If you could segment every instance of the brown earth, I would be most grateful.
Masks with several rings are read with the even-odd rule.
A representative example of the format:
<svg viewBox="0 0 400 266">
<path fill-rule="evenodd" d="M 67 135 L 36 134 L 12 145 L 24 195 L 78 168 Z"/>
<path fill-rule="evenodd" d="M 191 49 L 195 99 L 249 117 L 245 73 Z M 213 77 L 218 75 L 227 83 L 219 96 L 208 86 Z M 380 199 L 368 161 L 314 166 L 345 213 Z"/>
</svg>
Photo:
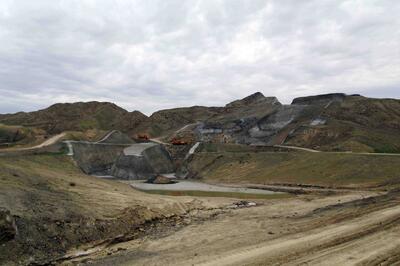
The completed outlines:
<svg viewBox="0 0 400 266">
<path fill-rule="evenodd" d="M 211 158 L 215 155 L 233 159 L 221 163 L 207 164 L 208 172 L 206 180 L 219 183 L 226 179 L 237 185 L 241 183 L 264 184 L 269 176 L 253 175 L 275 167 L 273 180 L 284 184 L 271 183 L 268 189 L 286 190 L 296 196 L 274 199 L 253 199 L 258 205 L 248 204 L 249 208 L 237 208 L 238 199 L 228 198 L 159 196 L 136 191 L 126 184 L 111 180 L 102 179 L 82 174 L 70 158 L 61 154 L 24 155 L 14 154 L 0 157 L 0 226 L 8 231 L 1 236 L 0 255 L 0 264 L 17 265 L 55 263 L 69 265 L 78 263 L 100 265 L 248 265 L 282 264 L 295 265 L 302 263 L 314 264 L 349 265 L 357 263 L 374 265 L 384 262 L 392 265 L 399 261 L 397 250 L 399 246 L 400 196 L 397 186 L 395 156 L 370 156 L 356 159 L 349 157 L 323 157 L 324 153 L 294 152 L 272 152 L 258 151 L 256 147 L 229 145 L 216 147 L 220 152 L 205 152 L 214 146 L 204 147 L 194 158 L 192 163 L 198 160 L 197 155 Z M 321 174 L 309 175 L 319 168 L 335 169 L 336 177 Z M 351 169 L 357 162 L 372 166 L 364 172 L 357 168 L 353 173 Z M 386 175 L 372 180 L 375 169 L 386 169 Z M 295 173 L 299 176 L 294 179 L 285 179 L 288 173 Z M 349 166 L 342 169 L 338 168 L 340 162 L 348 162 Z M 377 158 L 378 167 L 365 158 Z M 309 164 L 315 161 L 314 155 L 319 157 L 320 164 Z M 258 167 L 248 167 L 248 163 L 257 163 Z M 359 174 L 352 179 L 351 173 Z M 286 163 L 281 172 L 276 172 Z"/>
<path fill-rule="evenodd" d="M 377 195 L 373 192 L 354 191 L 349 193 L 326 197 L 314 196 L 304 196 L 293 199 L 257 201 L 260 205 L 256 207 L 239 209 L 218 215 L 214 219 L 191 224 L 178 231 L 171 232 L 161 237 L 136 240 L 121 243 L 87 257 L 83 260 L 90 265 L 251 265 L 297 265 L 301 264 L 314 265 L 398 265 L 400 258 L 398 252 L 400 241 L 398 237 L 400 230 L 400 195 L 397 191 L 386 195 Z"/>
<path fill-rule="evenodd" d="M 368 187 L 395 188 L 400 186 L 400 156 L 387 156 L 376 154 L 331 153 L 299 151 L 286 152 L 257 150 L 247 146 L 229 145 L 224 147 L 211 145 L 204 145 L 202 149 L 191 158 L 185 167 L 189 173 L 188 177 L 202 179 L 208 182 L 225 183 L 247 183 L 263 185 L 290 184 L 306 184 L 331 188 L 346 187 L 353 188 Z"/>
<path fill-rule="evenodd" d="M 2 213 L 9 215 L 15 221 L 17 234 L 10 240 L 10 234 L 4 235 L 6 242 L 1 235 L 0 256 L 0 265 L 10 265 L 19 264 L 24 265 L 32 263 L 46 264 L 80 252 L 80 251 L 109 245 L 110 243 L 132 239 L 139 238 L 152 228 L 169 227 L 193 216 L 189 213 L 196 210 L 200 213 L 218 207 L 221 203 L 196 201 L 192 198 L 182 198 L 164 197 L 142 193 L 133 189 L 128 185 L 111 180 L 107 180 L 85 175 L 76 167 L 70 157 L 55 154 L 39 155 L 31 155 L 12 154 L 0 157 L 0 208 Z M 10 223 L 4 223 L 1 219 L 0 224 L 8 230 Z M 233 200 L 225 200 L 226 204 Z"/>
</svg>

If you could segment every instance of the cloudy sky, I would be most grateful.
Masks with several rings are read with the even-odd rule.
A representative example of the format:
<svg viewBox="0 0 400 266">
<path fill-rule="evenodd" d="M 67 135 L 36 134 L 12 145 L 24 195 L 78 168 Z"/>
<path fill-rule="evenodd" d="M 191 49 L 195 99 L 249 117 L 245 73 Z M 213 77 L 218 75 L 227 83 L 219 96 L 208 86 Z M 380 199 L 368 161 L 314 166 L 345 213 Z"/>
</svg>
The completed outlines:
<svg viewBox="0 0 400 266">
<path fill-rule="evenodd" d="M 359 93 L 367 96 L 400 98 L 400 0 L 180 0 L 34 0 L 0 0 L 0 113 L 33 110 L 58 102 L 69 102 L 94 100 L 114 102 L 129 110 L 139 109 L 149 115 L 155 110 L 179 106 L 202 105 L 222 105 L 260 90 L 265 96 L 276 96 L 284 103 L 289 103 L 294 97 L 315 94 L 333 92 Z"/>
</svg>

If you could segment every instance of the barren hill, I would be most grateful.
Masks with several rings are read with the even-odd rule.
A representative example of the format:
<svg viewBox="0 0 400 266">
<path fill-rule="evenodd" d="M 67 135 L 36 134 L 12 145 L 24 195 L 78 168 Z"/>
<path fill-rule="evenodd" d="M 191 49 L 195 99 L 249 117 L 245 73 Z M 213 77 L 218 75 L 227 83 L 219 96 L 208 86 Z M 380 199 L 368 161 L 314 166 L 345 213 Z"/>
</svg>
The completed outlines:
<svg viewBox="0 0 400 266">
<path fill-rule="evenodd" d="M 0 123 L 7 125 L 16 125 L 45 130 L 49 135 L 65 131 L 84 131 L 88 129 L 96 129 L 107 130 L 117 129 L 132 136 L 139 133 L 145 133 L 153 137 L 167 137 L 176 136 L 177 131 L 190 138 L 194 141 L 225 142 L 259 145 L 290 145 L 332 151 L 396 152 L 400 152 L 400 100 L 394 99 L 374 99 L 360 96 L 337 93 L 297 98 L 289 105 L 281 104 L 276 97 L 265 97 L 262 93 L 258 92 L 244 98 L 232 102 L 222 107 L 213 107 L 197 106 L 171 109 L 158 111 L 148 117 L 138 111 L 129 112 L 112 103 L 102 102 L 85 102 L 57 104 L 35 112 L 0 115 Z"/>
<path fill-rule="evenodd" d="M 68 130 L 81 131 L 94 128 L 106 130 L 115 129 L 128 130 L 133 128 L 148 118 L 139 111 L 129 112 L 118 106 L 112 103 L 104 102 L 78 102 L 76 103 L 61 103 L 55 104 L 45 109 L 29 113 L 21 112 L 14 114 L 0 115 L 0 123 L 11 125 L 21 125 L 27 127 L 37 127 L 46 130 L 49 134 L 59 133 Z"/>
</svg>

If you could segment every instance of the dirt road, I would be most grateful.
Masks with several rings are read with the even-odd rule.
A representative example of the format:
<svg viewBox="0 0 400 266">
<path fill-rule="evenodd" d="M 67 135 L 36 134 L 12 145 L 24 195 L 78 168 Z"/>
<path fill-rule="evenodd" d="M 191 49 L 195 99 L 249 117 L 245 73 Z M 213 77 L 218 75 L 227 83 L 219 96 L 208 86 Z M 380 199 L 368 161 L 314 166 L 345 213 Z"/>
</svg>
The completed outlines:
<svg viewBox="0 0 400 266">
<path fill-rule="evenodd" d="M 297 150 L 311 152 L 322 152 L 317 150 L 306 148 L 294 146 L 280 145 L 274 145 L 274 147 L 283 148 Z"/>
<path fill-rule="evenodd" d="M 100 140 L 95 143 L 101 143 L 107 140 L 110 136 L 116 132 L 118 131 L 116 130 L 112 130 L 110 131 Z"/>
<path fill-rule="evenodd" d="M 361 155 L 380 156 L 400 156 L 400 154 L 398 153 L 375 153 L 369 152 L 371 153 L 365 152 L 329 152 L 321 151 L 313 149 L 300 147 L 295 146 L 279 145 L 274 145 L 274 147 L 290 149 L 299 151 L 303 151 L 317 153 L 324 153 L 343 154 L 352 154 Z"/>
<path fill-rule="evenodd" d="M 38 149 L 55 144 L 56 142 L 60 140 L 65 136 L 66 136 L 66 133 L 60 133 L 60 134 L 53 136 L 48 139 L 42 143 L 31 147 L 16 148 L 12 148 L 2 149 L 1 152 L 5 151 L 6 152 L 22 151 Z"/>
<path fill-rule="evenodd" d="M 400 196 L 394 199 L 376 198 L 368 198 L 374 192 L 355 192 L 350 194 L 314 198 L 302 197 L 294 199 L 263 201 L 263 205 L 258 207 L 235 210 L 199 224 L 192 224 L 170 235 L 155 239 L 146 239 L 121 243 L 111 248 L 107 253 L 112 255 L 93 257 L 91 264 L 98 265 L 116 264 L 121 265 L 300 265 L 374 265 L 387 261 L 389 265 L 393 265 L 400 260 L 399 250 L 400 246 Z M 127 251 L 119 253 L 114 251 L 119 249 Z"/>
<path fill-rule="evenodd" d="M 359 263 L 365 265 L 369 261 L 375 261 L 378 254 L 381 258 L 387 254 L 390 255 L 395 248 L 400 246 L 399 234 L 400 232 L 400 206 L 396 206 L 368 214 L 361 217 L 326 227 L 319 228 L 308 232 L 292 235 L 249 248 L 242 250 L 237 250 L 217 257 L 206 259 L 209 261 L 199 264 L 204 266 L 217 265 L 238 265 L 272 263 L 276 261 L 291 265 L 307 264 L 330 265 L 355 265 Z M 290 254 L 296 255 L 297 259 L 293 260 L 290 259 Z M 288 261 L 284 261 L 286 256 Z"/>
</svg>

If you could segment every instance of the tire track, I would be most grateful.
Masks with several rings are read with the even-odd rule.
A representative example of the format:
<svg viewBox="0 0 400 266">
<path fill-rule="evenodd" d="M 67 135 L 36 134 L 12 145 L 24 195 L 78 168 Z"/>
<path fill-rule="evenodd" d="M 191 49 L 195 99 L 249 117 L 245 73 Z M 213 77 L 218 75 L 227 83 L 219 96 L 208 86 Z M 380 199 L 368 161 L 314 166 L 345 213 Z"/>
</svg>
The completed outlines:
<svg viewBox="0 0 400 266">
<path fill-rule="evenodd" d="M 250 249 L 242 250 L 238 250 L 233 253 L 231 252 L 224 255 L 212 258 L 208 260 L 199 265 L 237 265 L 258 264 L 262 265 L 277 264 L 285 264 L 302 257 L 317 253 L 323 250 L 346 243 L 350 242 L 383 230 L 387 230 L 392 227 L 398 226 L 400 222 L 400 206 L 388 208 L 364 215 L 358 218 L 349 220 L 338 224 L 323 227 L 282 238 L 276 239 L 264 244 L 255 246 Z M 400 239 L 399 237 L 396 244 L 400 244 Z"/>
</svg>

